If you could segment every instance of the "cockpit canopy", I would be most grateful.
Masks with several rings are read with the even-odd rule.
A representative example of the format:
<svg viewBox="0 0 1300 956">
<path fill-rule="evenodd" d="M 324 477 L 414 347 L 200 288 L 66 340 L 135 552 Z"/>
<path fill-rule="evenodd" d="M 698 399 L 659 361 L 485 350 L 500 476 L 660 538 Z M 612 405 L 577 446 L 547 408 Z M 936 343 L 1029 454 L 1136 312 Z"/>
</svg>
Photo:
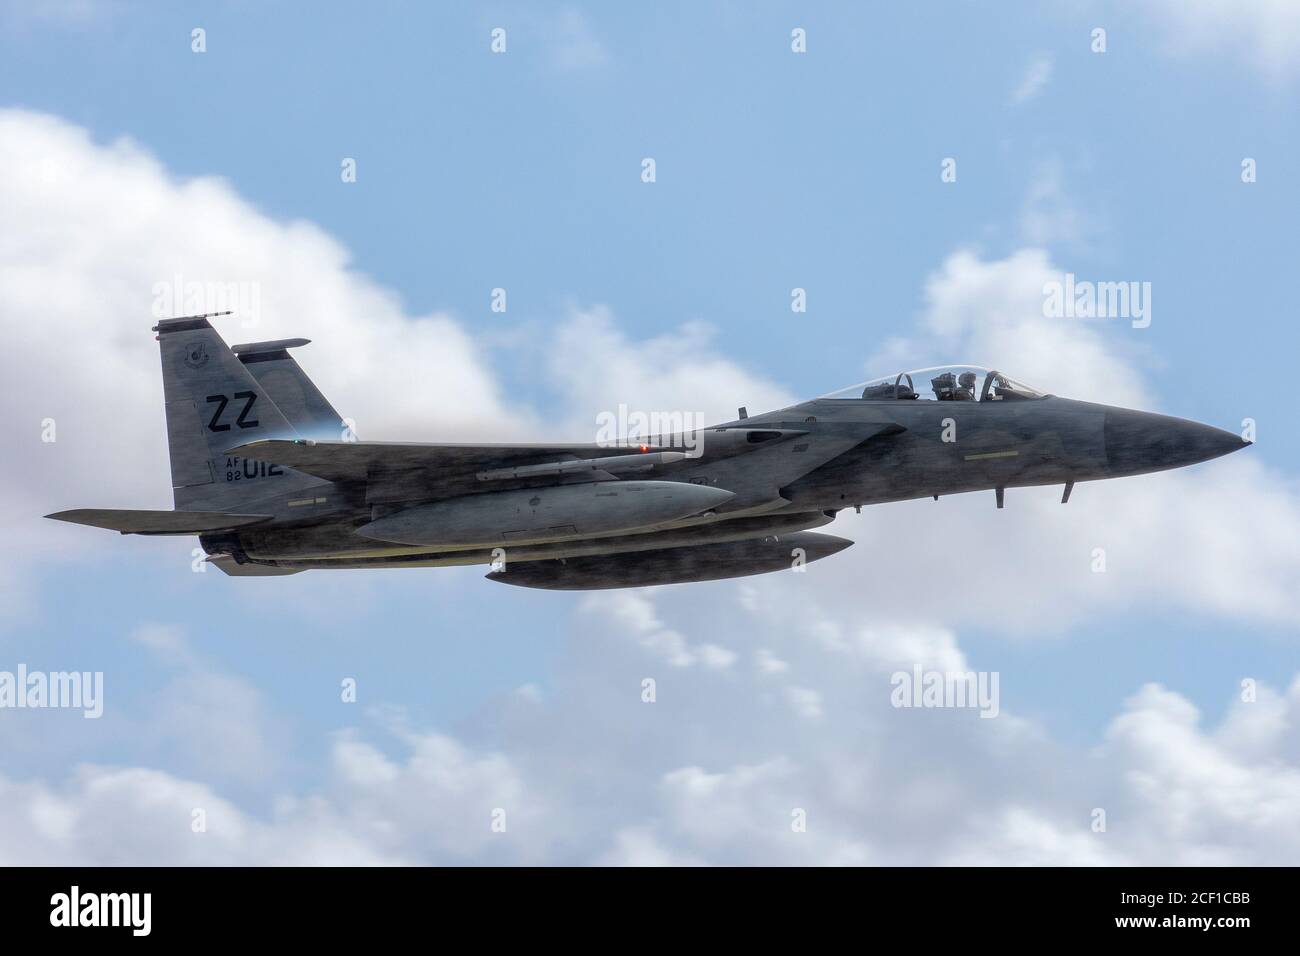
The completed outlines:
<svg viewBox="0 0 1300 956">
<path fill-rule="evenodd" d="M 1015 401 L 1039 399 L 1047 396 L 1034 388 L 1015 381 L 996 371 L 974 366 L 961 365 L 937 367 L 901 372 L 856 385 L 825 395 L 823 399 L 840 400 L 896 401 L 905 400 L 974 401 Z"/>
</svg>

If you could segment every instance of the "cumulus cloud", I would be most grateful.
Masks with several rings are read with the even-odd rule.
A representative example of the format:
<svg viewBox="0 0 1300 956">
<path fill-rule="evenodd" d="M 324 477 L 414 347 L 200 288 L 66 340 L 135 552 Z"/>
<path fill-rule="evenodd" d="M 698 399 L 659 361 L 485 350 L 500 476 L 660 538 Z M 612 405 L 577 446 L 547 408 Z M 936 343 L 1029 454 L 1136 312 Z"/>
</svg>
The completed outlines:
<svg viewBox="0 0 1300 956">
<path fill-rule="evenodd" d="M 1297 489 L 1245 453 L 1194 470 L 1079 488 L 1065 509 L 1050 491 L 1011 492 L 1004 513 L 982 496 L 905 503 L 841 515 L 835 530 L 863 543 L 800 574 L 579 599 L 551 685 L 507 694 L 452 733 L 391 722 L 333 735 L 323 784 L 301 791 L 280 770 L 276 747 L 256 750 L 280 716 L 248 685 L 203 658 L 175 628 L 143 627 L 134 637 L 172 671 L 147 735 L 200 733 L 204 714 L 238 708 L 231 743 L 215 763 L 168 758 L 169 769 L 88 764 L 44 780 L 0 778 L 0 861 L 11 863 L 256 863 L 543 862 L 664 863 L 1201 862 L 1294 863 L 1299 849 L 1295 734 L 1300 682 L 1236 705 L 1212 728 L 1174 688 L 1138 687 L 1094 751 L 1064 747 L 1006 702 L 992 721 L 965 710 L 892 708 L 890 673 L 914 667 L 969 671 L 958 634 L 979 618 L 1032 637 L 1066 626 L 1085 612 L 1166 605 L 1246 621 L 1295 622 L 1300 588 Z M 0 152 L 14 174 L 0 186 L 8 218 L 0 223 L 0 291 L 13 347 L 0 355 L 0 371 L 24 387 L 2 437 L 33 462 L 27 475 L 0 477 L 0 489 L 19 516 L 75 505 L 166 506 L 160 388 L 148 322 L 154 285 L 173 275 L 260 284 L 260 326 L 241 337 L 320 336 L 302 361 L 367 438 L 507 437 L 519 424 L 535 439 L 535 414 L 504 402 L 482 347 L 449 315 L 416 316 L 350 266 L 344 247 L 312 225 L 269 220 L 218 180 L 178 181 L 132 143 L 96 144 L 82 131 L 50 117 L 0 112 Z M 1141 347 L 1115 326 L 1042 318 L 1042 285 L 1062 273 L 1047 250 L 1028 247 L 996 260 L 969 249 L 954 253 L 929 279 L 917 328 L 882 347 L 875 363 L 908 368 L 957 358 L 988 365 L 1069 396 L 1149 407 Z M 546 351 L 564 421 L 583 429 L 595 409 L 700 410 L 710 422 L 731 418 L 737 394 L 755 408 L 780 408 L 794 397 L 717 355 L 705 326 L 690 324 L 641 342 L 624 334 L 607 309 L 593 305 L 562 321 Z M 275 790 L 269 809 L 242 807 L 229 792 L 256 779 Z M 968 545 L 966 559 L 917 568 L 934 540 Z M 45 533 L 34 553 L 48 558 L 87 548 L 84 530 L 74 541 Z M 871 541 L 916 547 L 915 561 L 872 561 Z M 133 468 L 103 467 L 103 435 L 114 435 L 113 455 Z M 59 441 L 39 442 L 41 418 L 56 418 Z M 998 542 L 997 564 L 979 561 L 978 542 Z M 1107 551 L 1107 573 L 1091 570 L 1096 547 Z M 654 704 L 642 700 L 645 678 L 657 681 Z M 1093 831 L 1094 809 L 1106 810 L 1106 831 Z M 31 530 L 11 516 L 7 534 Z"/>
<path fill-rule="evenodd" d="M 608 307 L 576 308 L 557 332 L 548 350 L 551 379 L 565 407 L 573 410 L 574 420 L 570 428 L 589 434 L 597 429 L 597 416 L 603 413 L 617 414 L 620 404 L 632 412 L 690 416 L 690 421 L 709 425 L 736 419 L 738 395 L 752 410 L 781 408 L 797 400 L 788 390 L 754 375 L 717 352 L 712 343 L 713 331 L 706 323 L 693 322 L 645 340 L 633 341 L 618 327 Z"/>
<path fill-rule="evenodd" d="M 658 616 L 648 594 L 640 591 L 622 590 L 594 593 L 584 600 L 582 607 L 587 613 L 602 613 L 615 620 L 623 632 L 634 636 L 639 643 L 673 667 L 688 667 L 698 664 L 709 668 L 724 669 L 735 663 L 736 655 L 731 651 L 712 643 L 691 644 L 680 632 L 665 626 Z"/>
<path fill-rule="evenodd" d="M 365 437 L 440 440 L 518 436 L 530 432 L 524 413 L 505 404 L 481 350 L 455 320 L 445 314 L 408 315 L 397 297 L 355 270 L 344 247 L 311 223 L 278 223 L 254 209 L 219 178 L 176 179 L 130 139 L 98 144 L 83 130 L 50 115 L 0 109 L 0 156 L 7 173 L 0 181 L 0 296 L 6 345 L 0 358 L 9 404 L 0 432 L 6 450 L 24 460 L 24 469 L 6 469 L 0 487 L 7 506 L 0 520 L 10 556 L 21 550 L 27 560 L 57 557 L 64 549 L 92 549 L 108 540 L 41 520 L 41 514 L 70 507 L 170 507 L 161 385 L 156 344 L 149 330 L 161 306 L 185 305 L 187 285 L 218 294 L 232 284 L 245 290 L 252 313 L 217 322 L 230 341 L 305 336 L 321 340 L 301 353 L 303 364 Z M 11 610 L 23 600 L 14 561 L 0 561 L 0 604 Z"/>
<path fill-rule="evenodd" d="M 1231 0 L 1199 0 L 1195 3 L 1186 3 L 1179 0 L 1146 0 L 1145 5 L 1149 21 L 1163 31 L 1168 49 L 1179 56 L 1212 56 L 1226 51 L 1277 81 L 1293 79 L 1300 70 L 1300 6 L 1289 0 L 1259 0 L 1249 3 L 1238 3 Z"/>
<path fill-rule="evenodd" d="M 1300 535 L 1300 491 L 1293 480 L 1264 466 L 1251 449 L 1228 458 L 1179 471 L 1079 486 L 1066 507 L 1057 503 L 1058 489 L 1010 489 L 1006 512 L 993 509 L 992 496 L 971 495 L 866 509 L 860 517 L 842 512 L 834 530 L 856 540 L 999 542 L 997 570 L 978 561 L 935 564 L 920 582 L 907 563 L 873 565 L 874 600 L 885 618 L 912 619 L 917 615 L 947 625 L 990 613 L 1010 627 L 1025 631 L 1061 629 L 1087 613 L 1160 601 L 1167 606 L 1193 608 L 1238 620 L 1292 624 L 1300 619 L 1300 555 L 1291 543 Z M 1158 405 L 1144 384 L 1142 334 L 1123 321 L 1048 319 L 1042 313 L 1044 283 L 1064 280 L 1046 249 L 1025 248 L 1000 259 L 986 259 L 970 249 L 956 252 L 928 279 L 925 292 L 926 305 L 914 334 L 888 342 L 872 363 L 883 368 L 938 364 L 948 356 L 996 368 L 1054 394 L 1115 405 L 1152 409 Z M 849 592 L 858 568 L 849 553 L 810 568 L 810 578 L 825 587 L 824 601 Z M 1224 409 L 1229 420 L 1215 423 L 1231 429 L 1251 408 Z M 1105 572 L 1094 571 L 1097 549 L 1104 551 Z M 1039 596 L 1032 603 L 1020 599 L 1028 592 Z M 1011 508 L 1024 518 L 1007 519 Z"/>
<path fill-rule="evenodd" d="M 316 341 L 296 354 L 308 373 L 366 440 L 482 441 L 594 441 L 597 412 L 627 404 L 636 410 L 705 412 L 710 423 L 734 417 L 733 396 L 746 395 L 755 405 L 784 403 L 786 394 L 713 353 L 708 327 L 693 324 L 643 343 L 626 340 L 606 307 L 572 308 L 562 313 L 546 345 L 556 397 L 569 412 L 558 422 L 506 397 L 484 348 L 452 315 L 410 314 L 396 295 L 353 268 L 346 247 L 312 223 L 273 221 L 218 178 L 178 179 L 129 138 L 98 144 L 82 129 L 50 115 L 0 109 L 0 158 L 7 172 L 0 184 L 0 296 L 7 347 L 0 354 L 0 371 L 11 399 L 0 439 L 26 466 L 0 475 L 0 493 L 8 504 L 0 521 L 9 548 L 0 560 L 0 605 L 12 613 L 24 602 L 18 546 L 26 564 L 122 543 L 40 519 L 44 513 L 74 507 L 170 507 L 161 384 L 152 323 L 189 306 L 206 312 L 232 303 L 247 313 L 213 321 L 229 342 L 304 336 Z M 185 561 L 192 542 L 153 542 L 155 552 L 168 547 Z"/>
<path fill-rule="evenodd" d="M 0 863 L 354 863 L 861 864 L 1289 864 L 1300 854 L 1300 776 L 1291 729 L 1300 717 L 1300 676 L 1284 691 L 1261 686 L 1257 701 L 1234 703 L 1218 726 L 1206 727 L 1190 701 L 1159 684 L 1137 688 L 1092 751 L 1059 746 L 1031 721 L 1006 714 L 984 721 L 968 710 L 899 710 L 889 703 L 890 652 L 864 655 L 859 648 L 809 640 L 713 587 L 714 595 L 678 603 L 657 592 L 654 603 L 678 631 L 715 633 L 703 608 L 721 598 L 740 626 L 725 636 L 735 654 L 756 643 L 779 647 L 790 668 L 775 673 L 678 667 L 623 629 L 624 617 L 610 605 L 582 616 L 552 695 L 506 695 L 457 737 L 391 722 L 334 735 L 325 784 L 310 793 L 280 795 L 266 813 L 250 813 L 207 785 L 162 771 L 87 765 L 55 784 L 0 779 L 7 814 L 0 824 Z M 791 712 L 786 694 L 815 679 L 824 721 Z M 643 702 L 637 677 L 658 674 L 658 700 Z M 206 831 L 191 828 L 195 808 L 206 812 Z"/>
<path fill-rule="evenodd" d="M 1142 369 L 1135 367 L 1142 353 L 1136 339 L 1115 334 L 1128 326 L 1122 319 L 1073 320 L 1044 318 L 1045 284 L 1063 281 L 1065 270 L 1054 264 L 1047 249 L 1031 246 L 1014 251 L 1003 259 L 985 259 L 974 249 L 957 250 L 927 280 L 924 291 L 925 307 L 913 334 L 888 340 L 871 361 L 873 365 L 887 367 L 910 361 L 913 366 L 957 360 L 993 367 L 1054 394 L 1111 404 L 1150 407 L 1153 401 L 1143 385 Z"/>
</svg>

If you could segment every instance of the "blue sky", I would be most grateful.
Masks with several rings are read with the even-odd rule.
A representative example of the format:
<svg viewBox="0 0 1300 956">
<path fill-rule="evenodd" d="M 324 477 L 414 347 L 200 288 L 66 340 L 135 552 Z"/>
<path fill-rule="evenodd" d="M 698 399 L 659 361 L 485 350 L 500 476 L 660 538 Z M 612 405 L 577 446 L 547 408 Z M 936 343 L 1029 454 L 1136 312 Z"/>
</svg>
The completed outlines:
<svg viewBox="0 0 1300 956">
<path fill-rule="evenodd" d="M 307 218 L 344 240 L 360 268 L 399 293 L 414 312 L 441 308 L 487 321 L 485 288 L 509 287 L 520 316 L 542 321 L 567 299 L 615 303 L 625 326 L 642 335 L 689 317 L 705 318 L 727 334 L 728 350 L 803 394 L 862 378 L 858 348 L 826 367 L 827 342 L 855 345 L 884 337 L 915 312 L 924 275 L 958 244 L 1005 252 L 1019 241 L 1009 216 L 1044 163 L 1056 161 L 1073 202 L 1095 225 L 1067 254 L 1076 274 L 1141 275 L 1159 286 L 1161 318 L 1144 342 L 1167 366 L 1154 374 L 1168 392 L 1196 372 L 1247 381 L 1261 403 L 1286 395 L 1292 324 L 1267 322 L 1291 304 L 1278 277 L 1289 265 L 1286 243 L 1300 187 L 1284 171 L 1295 144 L 1293 84 L 1272 79 L 1243 58 L 1205 70 L 1203 56 L 1162 57 L 1163 38 L 1147 23 L 1102 8 L 948 3 L 888 7 L 668 4 L 635 16 L 571 7 L 593 39 L 570 36 L 560 7 L 388 5 L 357 18 L 317 13 L 315 5 L 216 4 L 201 8 L 211 54 L 190 53 L 193 9 L 146 5 L 72 29 L 39 22 L 6 31 L 2 77 L 7 102 L 55 112 L 108 139 L 125 133 L 144 143 L 177 175 L 218 174 L 277 219 Z M 1036 55 L 1053 63 L 1045 94 L 1017 106 L 1010 101 Z M 605 61 L 566 69 L 556 46 L 598 43 Z M 791 318 L 788 288 L 809 287 L 815 336 Z M 506 57 L 483 56 L 491 26 L 517 20 Z M 810 56 L 790 56 L 788 26 L 795 11 L 812 36 Z M 1098 56 L 1077 38 L 1102 21 L 1110 24 L 1107 53 Z M 957 157 L 960 189 L 937 190 L 937 162 Z M 1239 161 L 1255 155 L 1264 171 L 1253 189 L 1240 189 Z M 642 156 L 654 155 L 662 174 L 651 192 L 635 176 Z M 338 189 L 340 156 L 359 159 L 357 189 Z M 1193 393 L 1188 415 L 1212 413 Z M 1228 323 L 1236 348 L 1222 348 Z"/>
<path fill-rule="evenodd" d="M 107 714 L 0 711 L 0 783 L 37 818 L 50 800 L 78 822 L 37 835 L 0 829 L 0 859 L 108 862 L 340 859 L 494 862 L 952 862 L 971 840 L 962 813 L 1004 821 L 974 839 L 990 860 L 1020 853 L 1030 862 L 1292 861 L 1300 845 L 1272 838 L 1300 806 L 1295 732 L 1300 496 L 1291 477 L 1300 455 L 1290 416 L 1298 338 L 1291 281 L 1299 178 L 1300 21 L 1279 6 L 1234 17 L 1157 1 L 1133 4 L 510 4 L 330 6 L 315 4 L 52 4 L 44 15 L 0 5 L 0 103 L 11 215 L 0 230 L 7 332 L 39 359 L 2 367 L 16 391 L 10 533 L 31 552 L 5 566 L 0 668 L 104 670 Z M 994 365 L 1047 391 L 1154 408 L 1235 430 L 1252 416 L 1261 440 L 1245 454 L 1183 474 L 1080 487 L 1063 513 L 1052 489 L 1011 494 L 1004 513 L 982 498 L 888 506 L 831 529 L 859 540 L 831 571 L 594 598 L 493 587 L 476 568 L 239 580 L 190 572 L 190 541 L 117 538 L 34 520 L 60 507 L 166 507 L 161 396 L 149 333 L 152 283 L 173 275 L 261 281 L 268 306 L 263 329 L 221 328 L 229 340 L 304 334 L 303 364 L 365 439 L 588 438 L 585 423 L 622 400 L 717 410 L 818 394 L 880 373 L 959 360 Z M 903 651 L 1002 673 L 1004 719 L 991 743 L 979 723 L 903 718 L 871 706 Z M 1174 793 L 1204 790 L 1196 765 L 1212 783 L 1244 773 L 1282 815 L 1249 825 L 1207 798 L 1203 825 L 1092 845 L 1068 814 L 1111 793 L 1131 821 L 1160 817 L 1161 804 L 1124 783 L 1148 772 Z M 1034 314 L 1040 275 L 1152 283 L 1152 324 L 1072 324 Z M 796 849 L 751 823 L 704 833 L 684 821 L 702 792 L 732 822 L 795 800 L 827 802 L 830 825 Z M 450 836 L 411 817 L 421 802 L 454 822 L 509 801 L 526 807 L 517 844 Z M 203 845 L 130 808 L 228 801 L 230 829 Z M 1041 759 L 1087 775 L 1074 796 L 1026 767 Z M 910 565 L 881 579 L 866 553 L 888 541 L 904 549 Z M 647 671 L 677 675 L 649 717 L 635 690 Z M 963 542 L 963 560 L 937 570 L 924 562 L 939 535 Z M 1188 757 L 1163 777 L 1148 764 L 1150 740 Z M 902 846 L 885 823 L 902 819 L 940 835 Z M 1245 677 L 1272 689 L 1254 712 L 1237 701 Z M 109 824 L 139 838 L 138 848 L 84 836 Z M 92 798 L 94 780 L 132 797 L 105 809 Z M 1112 566 L 1103 579 L 1087 570 L 1091 547 L 1106 547 Z M 61 422 L 55 446 L 33 439 L 45 415 Z M 60 171 L 48 194 L 34 170 L 53 155 Z M 361 703 L 339 703 L 341 678 L 357 678 Z M 508 289 L 508 313 L 489 311 L 492 288 Z M 488 52 L 492 28 L 507 29 L 507 53 Z M 934 795 L 931 822 L 912 806 L 919 791 Z M 792 28 L 807 29 L 808 53 L 790 52 Z M 807 289 L 808 313 L 791 313 L 793 287 Z M 340 182 L 342 158 L 357 159 L 357 183 Z M 957 183 L 939 181 L 944 157 L 957 159 Z M 1242 158 L 1258 161 L 1258 182 L 1241 182 Z M 640 182 L 642 158 L 656 159 L 657 182 Z M 1106 53 L 1089 50 L 1094 27 L 1107 29 Z M 192 28 L 205 28 L 207 53 L 191 52 Z M 297 854 L 308 826 L 321 855 Z M 284 810 L 317 799 L 328 812 Z M 992 534 L 1010 557 L 985 555 Z"/>
</svg>

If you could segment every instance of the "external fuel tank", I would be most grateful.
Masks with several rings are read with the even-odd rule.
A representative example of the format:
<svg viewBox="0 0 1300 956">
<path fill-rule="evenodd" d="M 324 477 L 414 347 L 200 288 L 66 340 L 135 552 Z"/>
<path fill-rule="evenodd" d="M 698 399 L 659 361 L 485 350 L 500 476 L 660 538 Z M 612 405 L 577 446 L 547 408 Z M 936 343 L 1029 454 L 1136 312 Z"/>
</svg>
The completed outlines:
<svg viewBox="0 0 1300 956">
<path fill-rule="evenodd" d="M 434 546 L 499 545 L 544 540 L 559 540 L 635 530 L 705 512 L 733 498 L 732 493 L 715 488 L 682 482 L 632 480 L 596 482 L 474 494 L 409 507 L 366 524 L 356 532 L 364 537 L 401 544 Z"/>
</svg>

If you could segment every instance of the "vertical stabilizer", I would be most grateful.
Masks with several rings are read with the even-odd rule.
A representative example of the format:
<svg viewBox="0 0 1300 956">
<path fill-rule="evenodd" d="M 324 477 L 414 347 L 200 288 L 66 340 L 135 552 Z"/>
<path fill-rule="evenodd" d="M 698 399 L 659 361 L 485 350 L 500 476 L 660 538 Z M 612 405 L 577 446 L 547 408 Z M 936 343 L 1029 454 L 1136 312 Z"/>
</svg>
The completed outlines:
<svg viewBox="0 0 1300 956">
<path fill-rule="evenodd" d="M 226 449 L 252 441 L 271 438 L 291 439 L 299 437 L 272 400 L 211 326 L 206 316 L 161 320 L 155 328 L 160 346 L 174 499 L 177 510 L 237 511 L 243 503 L 321 483 L 319 479 L 280 466 L 226 455 Z"/>
</svg>

